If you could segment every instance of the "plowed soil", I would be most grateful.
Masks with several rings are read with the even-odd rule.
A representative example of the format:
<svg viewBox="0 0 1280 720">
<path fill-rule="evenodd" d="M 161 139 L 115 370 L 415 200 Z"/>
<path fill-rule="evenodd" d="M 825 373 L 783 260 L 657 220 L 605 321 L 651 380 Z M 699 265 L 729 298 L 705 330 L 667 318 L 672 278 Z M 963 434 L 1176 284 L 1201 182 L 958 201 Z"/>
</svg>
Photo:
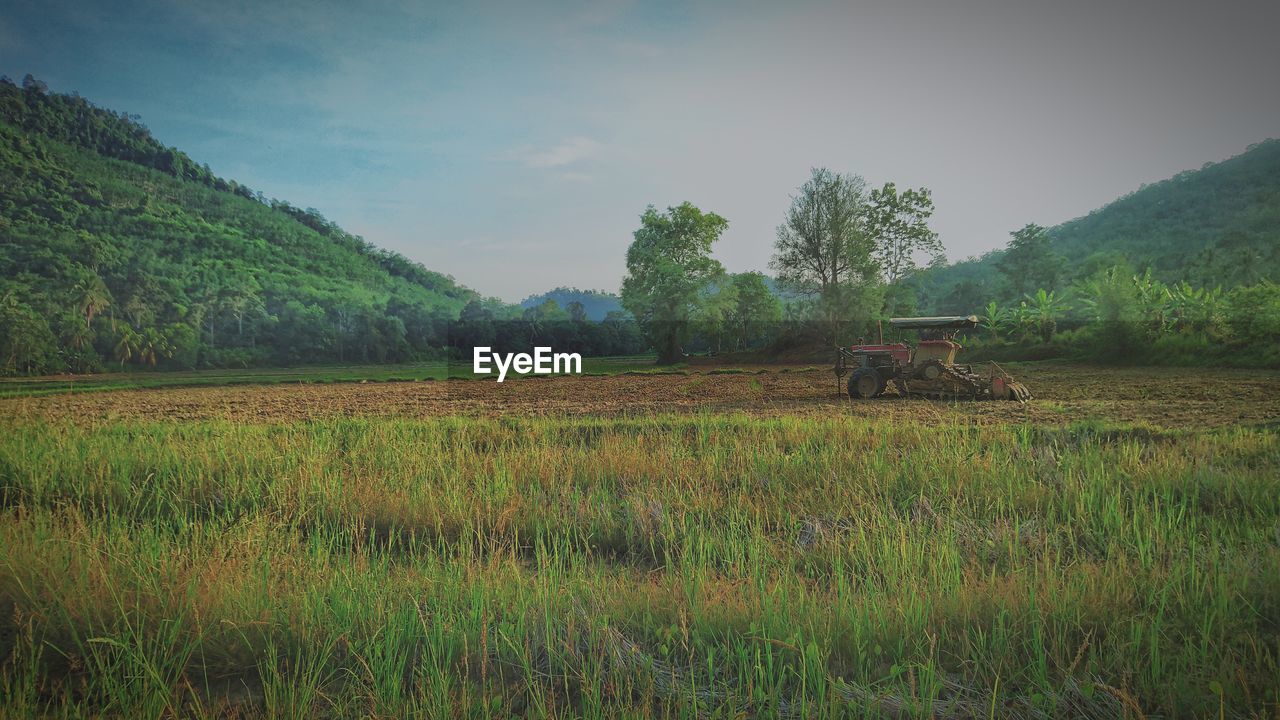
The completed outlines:
<svg viewBox="0 0 1280 720">
<path fill-rule="evenodd" d="M 0 416 L 58 418 L 93 423 L 123 419 L 162 420 L 225 419 L 240 422 L 272 422 L 331 417 L 427 417 L 449 415 L 621 414 L 651 412 L 734 411 L 763 414 L 840 414 L 890 419 L 911 418 L 927 421 L 1032 422 L 1054 424 L 1086 419 L 1141 423 L 1164 427 L 1203 427 L 1280 423 L 1280 373 L 1269 371 L 1213 371 L 1198 369 L 1106 368 L 1040 362 L 1010 369 L 1036 396 L 1027 406 L 1009 402 L 942 402 L 886 396 L 872 401 L 853 401 L 838 392 L 830 371 L 808 368 L 756 367 L 730 372 L 695 367 L 684 374 L 592 376 L 514 379 L 501 384 L 491 380 L 279 385 L 128 390 L 0 400 Z"/>
</svg>

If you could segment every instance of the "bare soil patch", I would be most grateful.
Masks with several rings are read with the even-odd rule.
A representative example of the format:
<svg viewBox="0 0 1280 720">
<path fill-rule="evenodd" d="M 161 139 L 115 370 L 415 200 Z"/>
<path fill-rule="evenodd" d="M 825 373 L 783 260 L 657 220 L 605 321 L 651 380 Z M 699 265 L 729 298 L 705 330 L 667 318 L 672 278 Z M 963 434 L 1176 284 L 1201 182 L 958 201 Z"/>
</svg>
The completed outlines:
<svg viewBox="0 0 1280 720">
<path fill-rule="evenodd" d="M 985 423 L 1030 422 L 1054 424 L 1093 419 L 1187 428 L 1280 423 L 1280 373 L 1269 371 L 1144 368 L 1107 368 L 1042 362 L 1015 368 L 1014 373 L 1036 396 L 1027 406 L 1006 402 L 938 402 L 887 395 L 874 401 L 853 401 L 838 391 L 833 375 L 826 369 L 768 366 L 734 369 L 694 368 L 683 374 L 635 374 L 515 379 L 500 384 L 490 380 L 276 385 L 146 389 L 0 400 L 0 416 L 66 418 L 78 421 L 225 419 L 240 422 L 270 422 L 339 417 L 429 417 L 449 415 L 619 414 L 657 412 L 738 411 L 759 414 L 815 414 L 947 422 L 960 420 Z"/>
</svg>

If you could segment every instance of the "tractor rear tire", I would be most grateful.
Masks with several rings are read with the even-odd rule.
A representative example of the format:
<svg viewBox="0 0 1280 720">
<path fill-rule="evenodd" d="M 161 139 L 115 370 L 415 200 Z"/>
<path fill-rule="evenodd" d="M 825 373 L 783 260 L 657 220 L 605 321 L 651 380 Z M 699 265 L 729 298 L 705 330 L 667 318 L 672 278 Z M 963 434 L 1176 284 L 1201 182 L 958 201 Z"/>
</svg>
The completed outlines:
<svg viewBox="0 0 1280 720">
<path fill-rule="evenodd" d="M 873 368 L 859 368 L 852 373 L 848 383 L 848 394 L 855 399 L 870 399 L 881 395 L 885 388 L 885 379 Z"/>
</svg>

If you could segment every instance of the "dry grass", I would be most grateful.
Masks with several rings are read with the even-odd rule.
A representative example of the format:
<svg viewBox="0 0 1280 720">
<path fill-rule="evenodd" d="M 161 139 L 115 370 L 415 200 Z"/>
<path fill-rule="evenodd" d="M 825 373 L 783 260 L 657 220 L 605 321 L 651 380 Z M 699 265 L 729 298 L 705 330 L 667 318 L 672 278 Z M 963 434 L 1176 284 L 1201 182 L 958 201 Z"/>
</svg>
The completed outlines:
<svg viewBox="0 0 1280 720">
<path fill-rule="evenodd" d="M 1280 433 L 1267 427 L 1184 432 L 1100 423 L 994 425 L 935 418 L 925 422 L 735 414 L 599 418 L 472 418 L 324 420 L 248 425 L 220 421 L 88 423 L 12 420 L 0 440 L 0 693 L 10 714 L 141 716 L 630 716 L 1077 717 L 1210 714 L 1269 717 L 1280 707 Z"/>
</svg>

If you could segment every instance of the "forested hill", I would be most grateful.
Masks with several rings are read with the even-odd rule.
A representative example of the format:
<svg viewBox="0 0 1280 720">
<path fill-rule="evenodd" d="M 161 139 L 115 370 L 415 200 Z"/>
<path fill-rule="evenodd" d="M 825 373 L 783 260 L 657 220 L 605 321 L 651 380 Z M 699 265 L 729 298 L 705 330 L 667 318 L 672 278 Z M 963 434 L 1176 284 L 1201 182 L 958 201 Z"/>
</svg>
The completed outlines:
<svg viewBox="0 0 1280 720">
<path fill-rule="evenodd" d="M 1153 277 L 1166 282 L 1188 281 L 1194 285 L 1226 288 L 1269 280 L 1280 283 L 1280 140 L 1268 140 L 1252 146 L 1237 156 L 1148 185 L 1086 215 L 1048 229 L 1051 247 L 1061 258 L 1064 271 L 1059 278 L 1060 288 L 1099 269 L 1120 263 L 1140 271 L 1150 267 Z M 934 271 L 921 278 L 924 306 L 936 305 L 950 294 L 963 295 L 976 288 L 1002 286 L 998 262 L 1003 252 L 996 252 Z"/>
<path fill-rule="evenodd" d="M 531 295 L 519 303 L 524 308 L 534 308 L 552 299 L 562 308 L 567 308 L 574 303 L 579 303 L 586 318 L 592 321 L 603 321 L 612 312 L 624 312 L 620 299 L 616 294 L 597 290 L 584 290 L 566 287 L 558 287 L 550 291 L 537 295 Z"/>
<path fill-rule="evenodd" d="M 0 368 L 21 372 L 98 369 L 123 364 L 189 367 L 326 362 L 398 361 L 427 356 L 445 345 L 447 327 L 476 293 L 397 254 L 381 250 L 329 222 L 317 212 L 266 199 L 240 184 L 219 178 L 181 152 L 163 145 L 134 117 L 98 108 L 79 96 L 53 94 L 28 76 L 21 88 L 6 79 L 0 85 Z"/>
</svg>

